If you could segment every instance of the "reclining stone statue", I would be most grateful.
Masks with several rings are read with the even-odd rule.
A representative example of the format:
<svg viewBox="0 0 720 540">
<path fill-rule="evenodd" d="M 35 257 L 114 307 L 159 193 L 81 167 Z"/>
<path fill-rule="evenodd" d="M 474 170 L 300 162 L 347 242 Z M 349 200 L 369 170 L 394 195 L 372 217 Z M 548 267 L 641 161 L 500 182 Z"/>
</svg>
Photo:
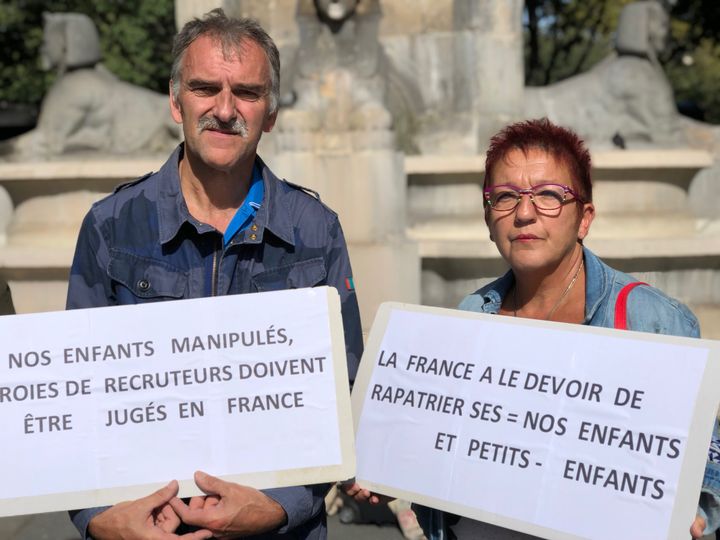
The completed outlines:
<svg viewBox="0 0 720 540">
<path fill-rule="evenodd" d="M 659 1 L 646 0 L 628 4 L 622 10 L 616 34 L 615 52 L 587 72 L 544 87 L 526 88 L 524 116 L 536 118 L 546 116 L 554 122 L 574 129 L 595 147 L 607 147 L 613 145 L 624 147 L 700 147 L 715 153 L 716 127 L 683 118 L 677 111 L 672 88 L 658 60 L 658 55 L 665 46 L 668 33 L 669 17 Z"/>
<path fill-rule="evenodd" d="M 175 146 L 181 138 L 180 131 L 171 118 L 167 96 L 120 80 L 102 65 L 98 32 L 92 20 L 82 13 L 45 13 L 44 18 L 44 40 L 42 52 L 43 63 L 47 69 L 57 68 L 58 76 L 43 100 L 37 126 L 31 131 L 4 143 L 0 149 L 0 155 L 9 159 L 41 160 L 76 152 L 99 152 L 107 154 L 151 153 L 164 151 Z"/>
</svg>

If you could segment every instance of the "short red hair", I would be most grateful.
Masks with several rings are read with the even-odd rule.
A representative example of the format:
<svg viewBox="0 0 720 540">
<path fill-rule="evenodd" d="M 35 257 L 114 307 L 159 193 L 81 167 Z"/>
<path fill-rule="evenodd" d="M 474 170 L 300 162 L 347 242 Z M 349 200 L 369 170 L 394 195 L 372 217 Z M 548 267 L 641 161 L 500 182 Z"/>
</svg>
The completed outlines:
<svg viewBox="0 0 720 540">
<path fill-rule="evenodd" d="M 491 138 L 489 147 L 486 155 L 484 188 L 490 183 L 494 169 L 498 162 L 506 157 L 509 152 L 515 149 L 520 149 L 525 155 L 532 149 L 541 149 L 568 168 L 575 187 L 584 201 L 588 202 L 592 201 L 591 162 L 590 154 L 582 139 L 572 130 L 554 124 L 546 118 L 533 120 L 527 120 L 509 125 Z"/>
</svg>

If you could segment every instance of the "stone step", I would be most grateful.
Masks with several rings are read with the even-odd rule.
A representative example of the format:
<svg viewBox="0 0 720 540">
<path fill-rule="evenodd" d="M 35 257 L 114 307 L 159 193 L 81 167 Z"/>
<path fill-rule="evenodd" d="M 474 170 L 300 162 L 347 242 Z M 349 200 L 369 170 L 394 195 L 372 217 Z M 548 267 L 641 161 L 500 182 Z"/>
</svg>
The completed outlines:
<svg viewBox="0 0 720 540">
<path fill-rule="evenodd" d="M 681 149 L 663 149 L 659 150 L 614 150 L 592 151 L 593 171 L 602 177 L 606 177 L 610 171 L 635 171 L 638 175 L 648 170 L 687 171 L 695 171 L 713 165 L 712 154 L 703 150 Z M 462 155 L 448 156 L 419 155 L 405 157 L 405 169 L 408 175 L 420 178 L 427 176 L 445 178 L 457 174 L 483 174 L 485 158 L 479 155 Z"/>
<path fill-rule="evenodd" d="M 616 258 L 652 257 L 656 258 L 720 256 L 720 220 L 713 221 L 694 218 L 683 214 L 622 214 L 598 216 L 585 243 L 601 256 Z M 440 218 L 414 224 L 407 231 L 408 237 L 418 242 L 421 258 L 499 258 L 496 247 L 489 239 L 487 227 L 482 216 L 468 218 Z"/>
<path fill-rule="evenodd" d="M 704 151 L 694 150 L 669 149 L 656 150 L 599 151 L 592 154 L 593 164 L 594 203 L 599 213 L 614 212 L 659 212 L 690 213 L 692 205 L 689 199 L 690 186 L 698 171 L 713 165 L 712 155 Z M 405 167 L 408 178 L 408 217 L 411 224 L 435 217 L 454 216 L 470 216 L 482 213 L 482 186 L 484 175 L 484 160 L 482 156 L 426 156 L 406 156 Z"/>
<path fill-rule="evenodd" d="M 85 159 L 75 158 L 55 161 L 31 163 L 23 162 L 0 162 L 0 183 L 9 193 L 15 206 L 32 197 L 56 194 L 79 190 L 109 192 L 118 184 L 137 178 L 149 172 L 159 170 L 167 157 L 129 157 L 125 159 L 98 159 L 96 155 Z"/>
<path fill-rule="evenodd" d="M 29 274 L 36 275 L 45 271 L 53 275 L 62 275 L 66 278 L 71 264 L 75 246 L 64 245 L 56 247 L 46 246 L 39 250 L 37 246 L 5 245 L 0 247 L 0 270 L 5 277 L 16 279 Z"/>
<path fill-rule="evenodd" d="M 634 239 L 663 239 L 683 237 L 692 237 L 703 234 L 703 230 L 707 224 L 707 220 L 698 219 L 686 213 L 641 212 L 627 213 L 614 212 L 610 213 L 597 211 L 589 233 L 588 242 L 597 239 L 617 239 L 621 240 Z"/>
<path fill-rule="evenodd" d="M 629 180 L 619 181 L 600 181 L 594 182 L 593 191 L 593 202 L 598 215 L 615 215 L 632 212 L 658 214 L 667 213 L 692 215 L 687 187 L 656 181 Z M 408 186 L 408 219 L 411 224 L 439 217 L 469 217 L 483 215 L 483 195 L 481 185 L 476 183 L 457 183 L 455 184 L 413 185 Z"/>
</svg>

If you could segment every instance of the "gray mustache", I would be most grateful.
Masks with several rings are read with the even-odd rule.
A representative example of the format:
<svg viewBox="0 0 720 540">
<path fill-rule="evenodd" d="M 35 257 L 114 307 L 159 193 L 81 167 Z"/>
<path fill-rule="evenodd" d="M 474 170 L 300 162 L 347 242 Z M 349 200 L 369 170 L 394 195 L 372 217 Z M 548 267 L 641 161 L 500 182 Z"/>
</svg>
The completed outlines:
<svg viewBox="0 0 720 540">
<path fill-rule="evenodd" d="M 198 123 L 198 133 L 208 129 L 218 130 L 238 135 L 244 138 L 248 136 L 248 131 L 246 122 L 240 119 L 236 119 L 230 122 L 224 122 L 220 121 L 216 118 L 209 116 L 201 117 Z"/>
</svg>

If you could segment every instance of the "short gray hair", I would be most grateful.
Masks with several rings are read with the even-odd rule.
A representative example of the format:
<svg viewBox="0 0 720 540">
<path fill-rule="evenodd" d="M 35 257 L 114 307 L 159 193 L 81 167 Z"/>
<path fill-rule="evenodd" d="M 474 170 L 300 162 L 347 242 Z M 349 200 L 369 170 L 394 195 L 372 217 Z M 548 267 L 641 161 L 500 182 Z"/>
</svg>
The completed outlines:
<svg viewBox="0 0 720 540">
<path fill-rule="evenodd" d="M 237 51 L 247 40 L 256 43 L 264 52 L 268 61 L 270 76 L 270 112 L 274 113 L 278 109 L 280 88 L 280 58 L 278 50 L 272 39 L 256 20 L 245 18 L 231 18 L 226 15 L 222 8 L 216 8 L 204 15 L 202 19 L 196 18 L 186 23 L 174 39 L 172 52 L 173 60 L 171 71 L 171 81 L 173 97 L 177 103 L 179 95 L 182 72 L 182 64 L 185 53 L 190 44 L 201 36 L 209 36 L 219 41 L 223 49 L 223 54 L 228 55 L 233 51 Z"/>
</svg>

